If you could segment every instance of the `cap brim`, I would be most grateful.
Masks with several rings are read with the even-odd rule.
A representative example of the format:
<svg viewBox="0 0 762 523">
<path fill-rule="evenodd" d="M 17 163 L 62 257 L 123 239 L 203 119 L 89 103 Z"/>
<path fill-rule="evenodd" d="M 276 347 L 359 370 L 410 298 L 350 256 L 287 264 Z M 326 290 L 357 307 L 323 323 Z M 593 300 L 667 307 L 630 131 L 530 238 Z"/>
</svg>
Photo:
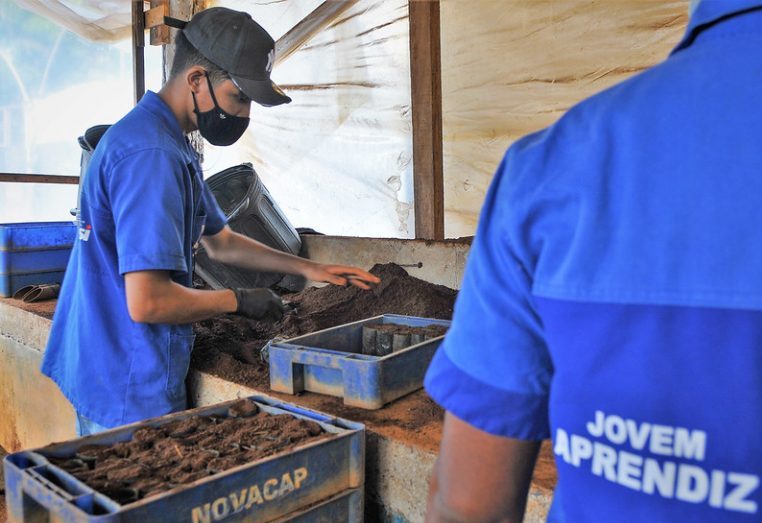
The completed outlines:
<svg viewBox="0 0 762 523">
<path fill-rule="evenodd" d="M 231 75 L 236 86 L 248 97 L 253 101 L 263 106 L 269 107 L 283 104 L 291 102 L 291 98 L 286 95 L 277 85 L 270 80 L 253 80 Z"/>
</svg>

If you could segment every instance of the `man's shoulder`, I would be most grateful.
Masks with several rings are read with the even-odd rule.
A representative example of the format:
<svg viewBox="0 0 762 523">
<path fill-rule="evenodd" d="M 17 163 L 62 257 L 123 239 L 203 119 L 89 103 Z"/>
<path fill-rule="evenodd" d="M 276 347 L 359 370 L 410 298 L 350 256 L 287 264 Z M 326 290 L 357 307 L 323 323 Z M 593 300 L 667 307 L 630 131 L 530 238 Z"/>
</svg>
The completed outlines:
<svg viewBox="0 0 762 523">
<path fill-rule="evenodd" d="M 183 150 L 181 140 L 170 131 L 162 120 L 152 113 L 143 110 L 138 106 L 113 125 L 103 137 L 104 147 L 104 152 L 111 162 L 117 162 L 129 156 L 148 151 L 159 151 L 171 157 L 176 157 L 178 161 L 183 160 Z"/>
</svg>

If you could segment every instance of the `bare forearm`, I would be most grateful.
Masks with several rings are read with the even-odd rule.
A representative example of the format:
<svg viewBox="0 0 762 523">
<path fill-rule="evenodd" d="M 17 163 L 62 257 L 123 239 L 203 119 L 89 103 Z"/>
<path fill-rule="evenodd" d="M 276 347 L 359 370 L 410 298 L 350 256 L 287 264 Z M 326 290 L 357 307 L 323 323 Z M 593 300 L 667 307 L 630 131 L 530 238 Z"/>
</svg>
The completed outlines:
<svg viewBox="0 0 762 523">
<path fill-rule="evenodd" d="M 154 282 L 150 285 L 144 285 L 140 286 L 127 284 L 127 298 L 130 315 L 134 321 L 141 323 L 156 323 L 183 324 L 210 318 L 221 314 L 235 312 L 238 303 L 232 290 L 221 290 L 217 291 L 190 289 L 169 280 L 164 282 Z"/>
<path fill-rule="evenodd" d="M 233 232 L 226 240 L 225 244 L 216 248 L 206 247 L 215 260 L 223 263 L 247 269 L 268 272 L 274 272 L 299 275 L 303 273 L 306 266 L 314 262 L 271 248 L 250 238 Z"/>
<path fill-rule="evenodd" d="M 484 517 L 481 513 L 482 519 L 474 519 L 478 516 L 472 512 L 466 514 L 457 510 L 448 503 L 439 487 L 439 472 L 440 459 L 435 462 L 430 479 L 430 484 L 425 522 L 430 523 L 498 523 L 521 522 L 523 518 L 523 507 L 514 507 L 514 514 L 503 514 L 497 518 Z"/>
<path fill-rule="evenodd" d="M 210 257 L 216 261 L 252 270 L 299 275 L 311 281 L 342 285 L 351 284 L 367 291 L 370 285 L 379 283 L 381 279 L 358 267 L 319 263 L 273 249 L 248 237 L 236 233 L 227 226 L 216 234 L 204 237 L 201 241 Z"/>
<path fill-rule="evenodd" d="M 518 523 L 522 521 L 533 468 L 540 443 L 535 441 L 526 441 L 491 435 L 471 426 L 447 412 L 445 418 L 442 442 L 438 459 L 432 473 L 426 523 L 446 523 L 473 522 L 477 523 L 510 522 Z"/>
</svg>

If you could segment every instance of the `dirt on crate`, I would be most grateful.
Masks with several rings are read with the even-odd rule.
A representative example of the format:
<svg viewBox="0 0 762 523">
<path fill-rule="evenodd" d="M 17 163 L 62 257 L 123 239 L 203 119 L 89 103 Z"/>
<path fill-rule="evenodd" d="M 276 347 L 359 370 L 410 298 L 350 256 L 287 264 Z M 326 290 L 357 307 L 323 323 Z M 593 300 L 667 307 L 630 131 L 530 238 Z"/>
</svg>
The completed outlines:
<svg viewBox="0 0 762 523">
<path fill-rule="evenodd" d="M 256 404 L 248 400 L 241 400 L 229 408 L 226 416 L 195 416 L 156 427 L 144 427 L 135 431 L 131 440 L 107 446 L 91 445 L 82 447 L 72 456 L 60 458 L 49 458 L 51 462 L 78 478 L 92 488 L 123 504 L 159 494 L 180 485 L 188 484 L 232 468 L 289 450 L 299 445 L 330 437 L 316 422 L 285 415 L 273 415 L 259 410 Z"/>
<path fill-rule="evenodd" d="M 382 314 L 396 314 L 444 319 L 451 319 L 456 294 L 455 290 L 409 276 L 403 268 L 395 264 L 378 264 L 369 271 L 379 277 L 382 281 L 369 292 L 351 286 L 347 287 L 329 286 L 318 288 L 310 288 L 298 293 L 284 295 L 283 299 L 291 305 L 291 310 L 278 322 L 251 320 L 233 314 L 196 323 L 194 327 L 196 337 L 191 366 L 230 381 L 262 390 L 269 390 L 269 367 L 260 359 L 260 350 L 274 337 L 289 338 Z"/>
</svg>

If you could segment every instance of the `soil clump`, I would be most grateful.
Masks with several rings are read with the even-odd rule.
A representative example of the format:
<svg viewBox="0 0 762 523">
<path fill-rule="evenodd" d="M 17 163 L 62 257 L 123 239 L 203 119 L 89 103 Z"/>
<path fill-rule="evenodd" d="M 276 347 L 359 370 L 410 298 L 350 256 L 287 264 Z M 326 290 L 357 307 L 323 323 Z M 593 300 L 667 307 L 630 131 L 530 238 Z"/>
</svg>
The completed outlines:
<svg viewBox="0 0 762 523">
<path fill-rule="evenodd" d="M 276 337 L 285 339 L 382 314 L 396 314 L 443 319 L 451 319 L 457 291 L 443 286 L 433 284 L 410 276 L 399 264 L 376 264 L 370 271 L 382 281 L 369 292 L 352 286 L 343 287 L 333 286 L 307 289 L 297 293 L 282 295 L 283 300 L 289 304 L 290 309 L 279 322 L 246 319 L 240 316 L 228 315 L 196 323 L 194 329 L 196 336 L 191 367 L 210 373 L 232 382 L 265 391 L 269 389 L 269 368 L 260 357 L 260 351 L 268 341 Z"/>
<path fill-rule="evenodd" d="M 256 404 L 248 400 L 241 400 L 228 409 L 227 416 L 195 416 L 156 427 L 144 427 L 135 431 L 131 440 L 110 445 L 90 445 L 82 447 L 72 456 L 61 458 L 47 458 L 53 463 L 78 478 L 92 488 L 122 504 L 126 504 L 167 491 L 179 485 L 188 484 L 229 469 L 289 450 L 304 443 L 330 437 L 316 422 L 285 415 L 273 415 L 259 410 Z"/>
</svg>

